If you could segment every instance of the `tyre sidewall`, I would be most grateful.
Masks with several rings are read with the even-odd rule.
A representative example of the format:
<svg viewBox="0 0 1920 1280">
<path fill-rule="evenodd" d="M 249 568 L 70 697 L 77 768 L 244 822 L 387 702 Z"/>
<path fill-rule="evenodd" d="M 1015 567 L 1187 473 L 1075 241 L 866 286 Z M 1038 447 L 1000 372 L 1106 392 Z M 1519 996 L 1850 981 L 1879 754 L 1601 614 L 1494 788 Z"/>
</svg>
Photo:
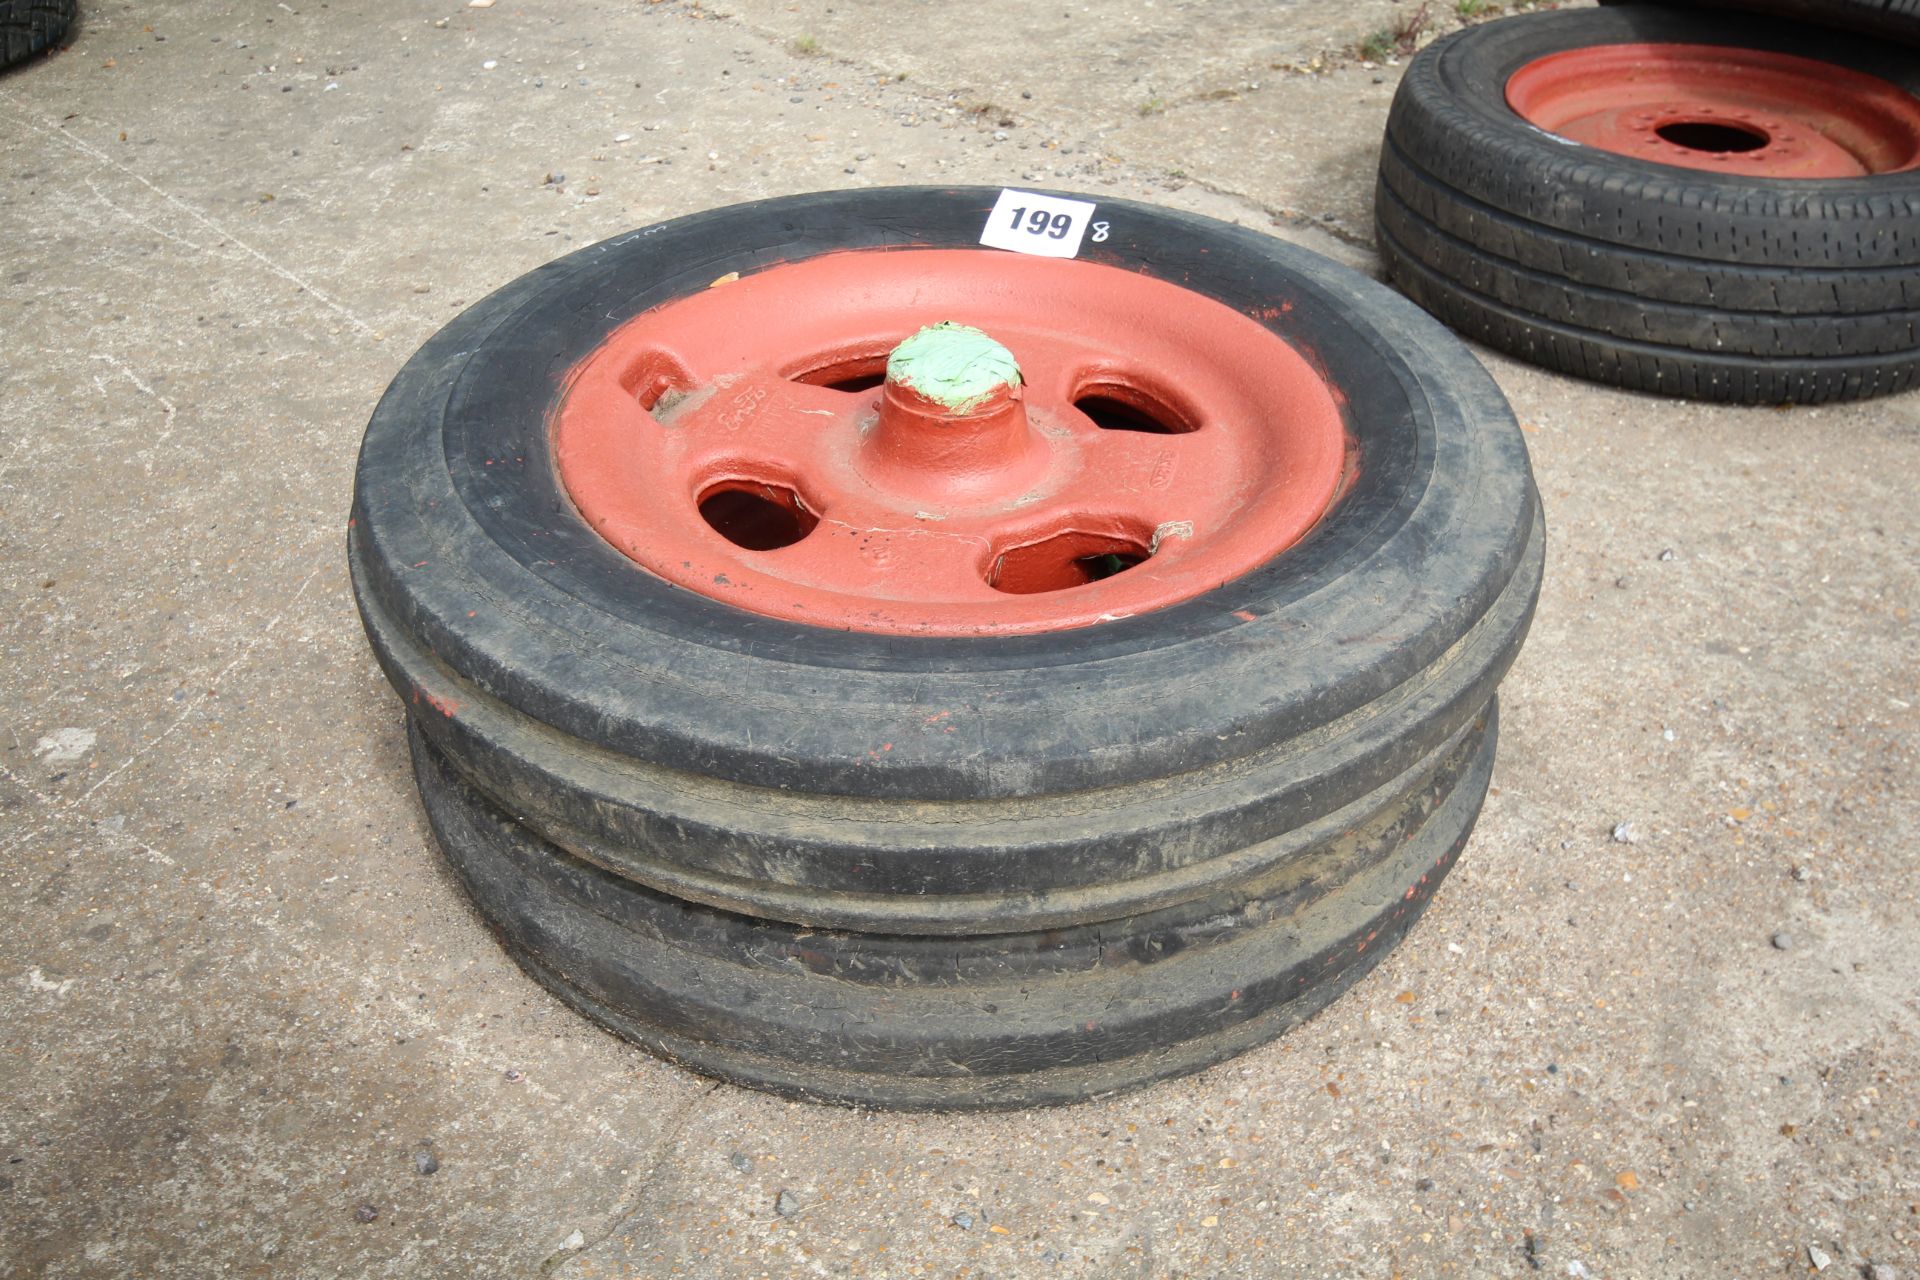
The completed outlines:
<svg viewBox="0 0 1920 1280">
<path fill-rule="evenodd" d="M 1436 323 L 1384 288 L 1295 247 L 1204 219 L 1101 199 L 1113 236 L 1081 256 L 1170 279 L 1257 315 L 1318 365 L 1340 391 L 1360 460 L 1356 484 L 1306 539 L 1264 567 L 1187 603 L 1092 628 L 1034 636 L 952 639 L 831 631 L 748 613 L 655 579 L 600 540 L 573 511 L 553 472 L 548 421 L 572 370 L 623 321 L 721 278 L 831 251 L 975 244 L 997 190 L 900 189 L 771 200 L 662 224 L 596 245 L 506 286 L 431 339 L 401 373 L 369 423 L 355 490 L 356 583 L 451 670 L 535 721 L 652 763 L 750 783 L 828 793 L 949 799 L 1066 790 L 1178 773 L 1285 741 L 1351 712 L 1428 667 L 1484 613 L 1510 577 L 1531 529 L 1532 485 L 1518 429 L 1492 381 Z"/>
</svg>

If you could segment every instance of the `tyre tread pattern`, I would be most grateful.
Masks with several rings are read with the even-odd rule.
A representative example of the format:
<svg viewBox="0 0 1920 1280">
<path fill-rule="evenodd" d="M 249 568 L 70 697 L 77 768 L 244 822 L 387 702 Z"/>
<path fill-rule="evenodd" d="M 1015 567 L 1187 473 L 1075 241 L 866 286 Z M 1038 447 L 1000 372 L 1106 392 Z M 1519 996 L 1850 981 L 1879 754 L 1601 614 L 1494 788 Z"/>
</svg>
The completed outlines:
<svg viewBox="0 0 1920 1280">
<path fill-rule="evenodd" d="M 1298 877 L 1278 893 L 1074 932 L 936 939 L 830 934 L 712 910 L 659 894 L 579 860 L 536 836 L 467 784 L 414 726 L 409 734 L 416 776 L 431 826 L 464 890 L 516 963 L 559 998 L 617 1034 L 705 1074 L 809 1100 L 900 1108 L 985 1109 L 1079 1101 L 1202 1068 L 1286 1032 L 1358 981 L 1420 916 L 1466 843 L 1489 780 L 1498 728 L 1492 704 L 1442 764 L 1395 803 L 1395 813 L 1337 854 L 1347 865 Z"/>
</svg>

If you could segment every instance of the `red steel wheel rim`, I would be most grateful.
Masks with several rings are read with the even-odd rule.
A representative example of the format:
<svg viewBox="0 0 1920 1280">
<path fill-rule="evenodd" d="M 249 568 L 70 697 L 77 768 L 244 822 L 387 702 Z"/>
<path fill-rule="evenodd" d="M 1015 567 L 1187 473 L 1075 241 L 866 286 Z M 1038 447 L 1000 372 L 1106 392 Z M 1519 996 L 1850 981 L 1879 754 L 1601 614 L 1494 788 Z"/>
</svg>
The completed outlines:
<svg viewBox="0 0 1920 1280">
<path fill-rule="evenodd" d="M 572 371 L 551 423 L 559 477 L 579 512 L 604 539 L 647 570 L 692 591 L 765 615 L 839 629 L 946 636 L 1035 633 L 1089 626 L 1187 601 L 1265 563 L 1311 529 L 1345 482 L 1349 451 L 1339 395 L 1304 356 L 1257 319 L 1166 281 L 1105 265 L 976 249 L 848 250 L 723 281 L 629 320 Z M 982 329 L 1015 356 L 1025 381 L 958 415 L 880 378 L 891 350 L 925 325 L 948 320 Z"/>
<path fill-rule="evenodd" d="M 1534 60 L 1509 77 L 1505 93 L 1510 107 L 1530 123 L 1563 139 L 1646 161 L 1748 177 L 1799 179 L 1853 178 L 1920 168 L 1920 99 L 1886 80 L 1836 65 L 1785 54 L 1723 46 L 1676 44 L 1610 44 L 1566 51 Z"/>
</svg>

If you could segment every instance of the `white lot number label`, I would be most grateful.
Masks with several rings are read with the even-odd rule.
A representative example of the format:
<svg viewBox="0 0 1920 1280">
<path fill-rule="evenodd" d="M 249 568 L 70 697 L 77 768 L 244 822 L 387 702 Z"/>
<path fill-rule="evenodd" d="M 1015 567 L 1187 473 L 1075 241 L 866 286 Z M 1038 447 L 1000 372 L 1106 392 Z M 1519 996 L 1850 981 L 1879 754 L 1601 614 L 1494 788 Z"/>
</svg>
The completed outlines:
<svg viewBox="0 0 1920 1280">
<path fill-rule="evenodd" d="M 1108 224 L 1094 220 L 1095 203 L 1003 189 L 979 239 L 982 245 L 1048 257 L 1075 258 L 1088 234 L 1096 244 L 1108 238 Z"/>
</svg>

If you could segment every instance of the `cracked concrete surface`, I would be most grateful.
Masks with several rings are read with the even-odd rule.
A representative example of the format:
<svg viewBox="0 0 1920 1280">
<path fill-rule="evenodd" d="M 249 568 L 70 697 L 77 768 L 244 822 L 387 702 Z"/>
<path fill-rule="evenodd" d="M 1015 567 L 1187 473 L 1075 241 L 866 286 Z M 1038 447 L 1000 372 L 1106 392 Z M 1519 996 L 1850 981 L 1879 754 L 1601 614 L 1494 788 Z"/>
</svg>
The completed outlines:
<svg viewBox="0 0 1920 1280">
<path fill-rule="evenodd" d="M 0 934 L 0 1273 L 9 1276 L 1241 1276 L 1797 1276 L 1816 1246 L 1844 1267 L 1920 1265 L 1913 744 L 1919 398 L 1795 411 L 1687 406 L 1587 386 L 1486 355 L 1528 430 L 1554 541 L 1533 641 L 1507 684 L 1496 790 L 1461 866 L 1410 940 L 1344 1000 L 1286 1039 L 1198 1076 L 1099 1104 L 1011 1116 L 877 1116 L 785 1103 L 678 1071 L 599 1033 L 508 964 L 438 861 L 411 793 L 398 708 L 363 645 L 347 589 L 341 540 L 358 431 L 405 355 L 463 305 L 559 253 L 636 225 L 766 194 L 901 182 L 1034 183 L 1156 201 L 1244 222 L 1368 269 L 1373 150 L 1398 69 L 1317 57 L 1405 19 L 1410 0 L 1071 4 L 515 2 L 417 5 L 90 0 L 69 50 L 1 77 L 6 361 L 0 368 L 0 830 L 7 922 Z"/>
</svg>

